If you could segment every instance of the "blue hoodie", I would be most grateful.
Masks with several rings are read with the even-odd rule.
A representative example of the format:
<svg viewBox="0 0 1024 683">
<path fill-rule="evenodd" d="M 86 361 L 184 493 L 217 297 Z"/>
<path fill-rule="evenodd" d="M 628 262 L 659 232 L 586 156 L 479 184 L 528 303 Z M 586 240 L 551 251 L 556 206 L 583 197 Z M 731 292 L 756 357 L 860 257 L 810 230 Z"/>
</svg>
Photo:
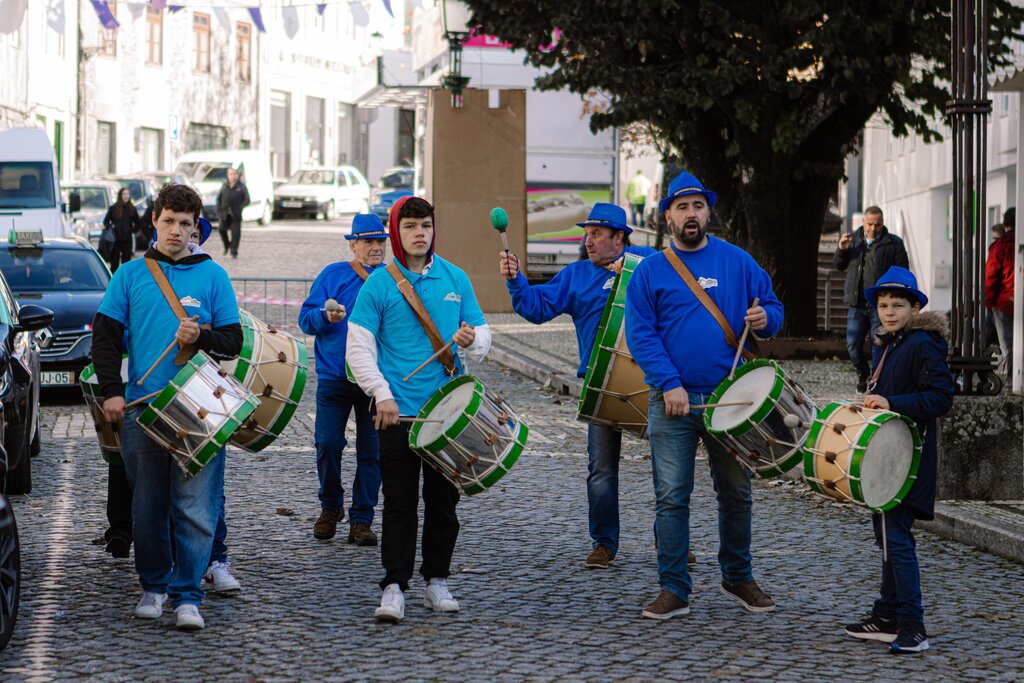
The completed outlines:
<svg viewBox="0 0 1024 683">
<path fill-rule="evenodd" d="M 515 312 L 531 323 L 541 324 L 567 312 L 572 318 L 575 326 L 580 363 L 576 376 L 584 378 L 595 337 L 616 274 L 606 268 L 594 265 L 588 258 L 568 265 L 546 284 L 530 286 L 526 278 L 520 272 L 515 279 L 506 282 Z M 630 246 L 624 252 L 632 253 L 646 258 L 659 253 L 650 247 Z"/>
<path fill-rule="evenodd" d="M 662 252 L 638 264 L 629 283 L 625 311 L 626 338 L 630 352 L 645 374 L 645 381 L 651 387 L 666 391 L 684 386 L 688 392 L 711 393 L 729 373 L 736 352 L 726 341 L 722 328 L 686 285 Z M 745 251 L 725 241 L 709 236 L 707 246 L 697 251 L 687 252 L 671 247 L 721 310 L 738 338 L 743 330 L 745 313 L 756 296 L 769 317 L 767 328 L 758 332 L 758 336 L 769 337 L 778 333 L 783 323 L 783 307 L 773 292 L 769 275 Z"/>
<path fill-rule="evenodd" d="M 347 380 L 345 369 L 345 360 L 348 320 L 347 316 L 337 323 L 329 323 L 323 308 L 327 299 L 332 298 L 345 307 L 346 313 L 351 314 L 363 282 L 347 261 L 330 264 L 324 268 L 311 286 L 310 292 L 300 310 L 298 322 L 304 334 L 315 336 L 314 349 L 317 376 L 321 380 Z M 385 267 L 383 263 L 377 267 L 365 267 L 371 274 L 375 269 Z"/>
</svg>

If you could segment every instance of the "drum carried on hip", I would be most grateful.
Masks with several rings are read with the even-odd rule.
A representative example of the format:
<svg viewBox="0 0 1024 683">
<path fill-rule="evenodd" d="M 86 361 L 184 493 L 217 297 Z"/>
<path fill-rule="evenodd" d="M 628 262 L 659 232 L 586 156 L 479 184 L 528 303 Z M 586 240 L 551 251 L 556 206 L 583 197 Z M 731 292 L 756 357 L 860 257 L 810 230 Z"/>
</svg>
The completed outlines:
<svg viewBox="0 0 1024 683">
<path fill-rule="evenodd" d="M 799 385 L 787 377 L 780 366 L 773 360 L 759 358 L 749 361 L 737 369 L 733 377 L 722 382 L 711 395 L 709 403 L 733 403 L 742 404 L 707 408 L 703 417 L 705 426 L 709 433 L 743 464 L 761 477 L 768 478 L 782 475 L 798 465 L 802 457 L 802 447 L 810 425 L 817 411 L 817 407 Z M 790 415 L 795 415 L 797 419 L 785 419 Z"/>
<path fill-rule="evenodd" d="M 227 444 L 231 437 L 260 405 L 260 401 L 238 381 L 204 352 L 198 351 L 178 372 L 172 380 L 144 410 L 136 422 L 155 441 L 167 449 L 187 477 L 196 475 Z"/>
<path fill-rule="evenodd" d="M 505 401 L 489 392 L 479 380 L 471 376 L 462 376 L 452 380 L 436 392 L 420 411 L 409 433 L 409 447 L 462 492 L 472 496 L 488 490 L 510 470 L 524 450 L 529 430 Z"/>
<path fill-rule="evenodd" d="M 643 372 L 630 353 L 625 338 L 624 312 L 627 286 L 635 267 L 644 258 L 628 253 L 624 255 L 622 273 L 615 279 L 603 313 L 591 353 L 578 405 L 578 420 L 617 428 L 646 439 L 649 389 L 644 380 Z"/>
<path fill-rule="evenodd" d="M 884 512 L 900 504 L 914 483 L 920 462 L 922 442 L 916 426 L 908 417 L 886 410 L 872 409 L 844 401 L 834 401 L 819 412 L 807 437 L 803 455 L 805 479 L 814 491 L 836 499 L 852 502 L 878 512 Z"/>
<path fill-rule="evenodd" d="M 251 452 L 257 452 L 268 446 L 281 434 L 293 415 L 302 396 L 308 375 L 308 353 L 304 343 L 287 332 L 269 326 L 245 311 L 239 310 L 243 334 L 242 351 L 237 359 L 221 363 L 221 367 L 231 374 L 247 389 L 259 397 L 259 407 L 230 439 L 231 443 Z"/>
<path fill-rule="evenodd" d="M 104 398 L 100 390 L 100 385 L 95 373 L 94 365 L 90 364 L 82 372 L 79 378 L 79 382 L 86 403 L 89 409 L 97 434 L 103 460 L 109 464 L 124 465 L 121 453 L 121 432 L 123 425 L 122 421 L 115 424 L 108 423 L 104 417 L 103 406 Z M 123 389 L 127 384 L 127 355 L 123 355 L 121 369 L 121 376 Z"/>
</svg>

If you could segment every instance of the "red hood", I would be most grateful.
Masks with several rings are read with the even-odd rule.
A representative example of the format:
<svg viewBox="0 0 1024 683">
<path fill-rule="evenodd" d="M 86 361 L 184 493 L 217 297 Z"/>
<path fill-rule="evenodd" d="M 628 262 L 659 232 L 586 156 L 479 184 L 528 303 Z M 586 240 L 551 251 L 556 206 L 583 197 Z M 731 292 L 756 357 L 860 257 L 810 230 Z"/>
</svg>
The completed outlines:
<svg viewBox="0 0 1024 683">
<path fill-rule="evenodd" d="M 389 238 L 394 258 L 404 267 L 408 268 L 404 251 L 401 243 L 401 239 L 399 231 L 399 217 L 400 210 L 404 203 L 415 196 L 404 196 L 395 201 L 389 214 Z M 434 252 L 436 241 L 436 221 L 431 243 L 428 253 L 428 262 L 432 257 Z"/>
</svg>

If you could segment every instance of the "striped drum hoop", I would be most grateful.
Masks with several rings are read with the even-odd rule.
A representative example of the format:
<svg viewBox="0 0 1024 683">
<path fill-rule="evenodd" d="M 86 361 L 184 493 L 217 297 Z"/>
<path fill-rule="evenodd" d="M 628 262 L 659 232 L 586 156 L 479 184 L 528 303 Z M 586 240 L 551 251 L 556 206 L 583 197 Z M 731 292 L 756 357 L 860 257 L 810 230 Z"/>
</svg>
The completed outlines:
<svg viewBox="0 0 1024 683">
<path fill-rule="evenodd" d="M 121 432 L 123 425 L 122 421 L 115 424 L 108 423 L 104 417 L 102 405 L 104 401 L 96 375 L 94 365 L 90 364 L 82 372 L 79 378 L 79 382 L 86 403 L 89 409 L 97 434 L 103 460 L 109 464 L 124 465 L 121 453 Z M 127 386 L 127 355 L 123 355 L 121 369 L 121 377 L 123 387 Z"/>
</svg>

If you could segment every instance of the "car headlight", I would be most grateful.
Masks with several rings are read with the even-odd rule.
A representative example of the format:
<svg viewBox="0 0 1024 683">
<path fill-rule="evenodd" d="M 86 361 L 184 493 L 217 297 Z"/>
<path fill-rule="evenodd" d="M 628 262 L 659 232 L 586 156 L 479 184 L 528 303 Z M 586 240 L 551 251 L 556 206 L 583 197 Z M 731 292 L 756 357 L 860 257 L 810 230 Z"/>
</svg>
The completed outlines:
<svg viewBox="0 0 1024 683">
<path fill-rule="evenodd" d="M 0 396 L 5 396 L 11 387 L 11 372 L 9 368 L 4 371 L 0 377 Z"/>
<path fill-rule="evenodd" d="M 380 203 L 381 199 L 382 193 L 380 189 L 372 189 L 370 195 L 370 204 L 376 204 Z"/>
</svg>

